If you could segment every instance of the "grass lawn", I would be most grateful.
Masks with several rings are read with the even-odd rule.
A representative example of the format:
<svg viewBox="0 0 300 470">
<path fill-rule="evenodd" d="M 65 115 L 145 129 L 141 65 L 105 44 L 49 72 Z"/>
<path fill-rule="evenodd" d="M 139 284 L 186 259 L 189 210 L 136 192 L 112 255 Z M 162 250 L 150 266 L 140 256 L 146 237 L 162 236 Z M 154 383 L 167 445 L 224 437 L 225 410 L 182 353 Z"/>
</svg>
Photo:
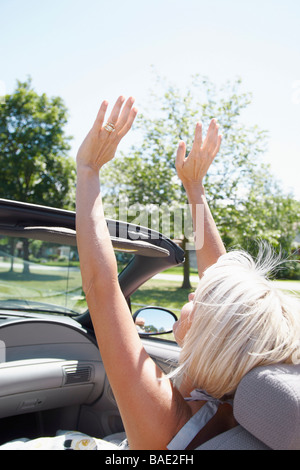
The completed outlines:
<svg viewBox="0 0 300 470">
<path fill-rule="evenodd" d="M 82 303 L 81 277 L 79 268 L 69 269 L 65 267 L 52 267 L 46 268 L 38 266 L 30 266 L 30 272 L 23 273 L 23 265 L 13 267 L 15 271 L 8 271 L 6 267 L 0 268 L 0 300 L 13 299 L 18 299 L 53 304 L 83 312 L 86 308 L 85 302 Z"/>
</svg>

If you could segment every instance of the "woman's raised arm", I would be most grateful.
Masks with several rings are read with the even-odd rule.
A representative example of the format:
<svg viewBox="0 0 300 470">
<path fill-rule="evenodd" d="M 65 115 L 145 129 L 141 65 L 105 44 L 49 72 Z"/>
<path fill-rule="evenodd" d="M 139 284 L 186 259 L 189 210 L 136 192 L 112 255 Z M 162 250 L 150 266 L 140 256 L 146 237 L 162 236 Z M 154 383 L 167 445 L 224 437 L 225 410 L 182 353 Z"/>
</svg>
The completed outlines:
<svg viewBox="0 0 300 470">
<path fill-rule="evenodd" d="M 205 141 L 202 140 L 202 124 L 198 122 L 196 126 L 195 137 L 192 149 L 186 158 L 186 145 L 182 140 L 179 144 L 176 160 L 176 167 L 177 173 L 183 184 L 186 191 L 191 209 L 195 241 L 197 261 L 199 277 L 201 278 L 205 269 L 216 262 L 220 256 L 226 252 L 225 248 L 222 241 L 209 208 L 205 195 L 203 180 L 209 168 L 220 148 L 221 142 L 221 137 L 218 133 L 218 126 L 214 118 L 210 124 Z"/>
<path fill-rule="evenodd" d="M 119 286 L 116 260 L 103 212 L 99 174 L 100 167 L 114 157 L 118 143 L 131 127 L 137 112 L 133 105 L 133 100 L 129 98 L 123 108 L 124 98 L 119 98 L 114 107 L 107 124 L 103 126 L 107 105 L 106 101 L 102 104 L 94 125 L 79 150 L 77 158 L 77 206 L 76 215 L 77 237 L 83 285 L 101 356 L 120 411 L 129 443 L 130 449 L 163 449 L 188 418 L 182 412 L 178 414 L 179 403 L 185 406 L 185 402 L 178 391 L 172 387 L 170 380 L 158 380 L 164 376 L 162 372 L 147 354 L 139 337 L 126 301 Z"/>
</svg>

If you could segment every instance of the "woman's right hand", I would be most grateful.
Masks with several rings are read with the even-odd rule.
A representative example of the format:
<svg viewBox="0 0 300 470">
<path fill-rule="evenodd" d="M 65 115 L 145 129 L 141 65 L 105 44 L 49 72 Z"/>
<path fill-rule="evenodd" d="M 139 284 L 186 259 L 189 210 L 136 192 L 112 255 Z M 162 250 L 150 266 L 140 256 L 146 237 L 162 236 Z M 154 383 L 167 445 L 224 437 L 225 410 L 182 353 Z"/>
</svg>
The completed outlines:
<svg viewBox="0 0 300 470">
<path fill-rule="evenodd" d="M 114 106 L 106 125 L 104 125 L 105 117 L 109 102 L 105 101 L 101 104 L 95 123 L 83 142 L 80 147 L 77 156 L 77 167 L 83 166 L 88 167 L 98 172 L 103 165 L 114 158 L 118 144 L 131 128 L 137 114 L 137 109 L 133 108 L 134 100 L 131 96 L 125 103 L 125 98 L 120 95 Z"/>
<path fill-rule="evenodd" d="M 188 156 L 186 158 L 186 146 L 185 142 L 181 141 L 178 148 L 175 165 L 179 177 L 185 187 L 191 185 L 202 184 L 203 179 L 220 148 L 222 136 L 218 134 L 219 126 L 214 118 L 211 122 L 204 143 L 202 140 L 202 124 L 197 122 L 195 133 L 195 137 L 192 149 Z"/>
</svg>

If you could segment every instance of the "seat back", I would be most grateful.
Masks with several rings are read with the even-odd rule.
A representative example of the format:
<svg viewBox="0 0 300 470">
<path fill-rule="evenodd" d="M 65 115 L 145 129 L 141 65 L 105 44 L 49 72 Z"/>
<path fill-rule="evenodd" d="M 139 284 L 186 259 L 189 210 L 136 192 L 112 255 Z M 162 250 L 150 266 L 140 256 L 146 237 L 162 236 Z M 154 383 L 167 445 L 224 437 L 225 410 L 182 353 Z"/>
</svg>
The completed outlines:
<svg viewBox="0 0 300 470">
<path fill-rule="evenodd" d="M 293 365 L 279 364 L 270 366 L 258 367 L 249 372 L 241 381 L 237 389 L 234 400 L 233 409 L 234 415 L 239 424 L 238 426 L 213 438 L 197 448 L 199 450 L 263 450 L 271 449 L 276 450 L 300 450 L 300 365 Z"/>
<path fill-rule="evenodd" d="M 239 424 L 251 434 L 261 441 L 270 448 L 276 450 L 300 450 L 300 365 L 296 365 L 278 364 L 278 365 L 259 367 L 252 370 L 242 379 L 237 389 L 234 400 L 234 415 Z"/>
</svg>

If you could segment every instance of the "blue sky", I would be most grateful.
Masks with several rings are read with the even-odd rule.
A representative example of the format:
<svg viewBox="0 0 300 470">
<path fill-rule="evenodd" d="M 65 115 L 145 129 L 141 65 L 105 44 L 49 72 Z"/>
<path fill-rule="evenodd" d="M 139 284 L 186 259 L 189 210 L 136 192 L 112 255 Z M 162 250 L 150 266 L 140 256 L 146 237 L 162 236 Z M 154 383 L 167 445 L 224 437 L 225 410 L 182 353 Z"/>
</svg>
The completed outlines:
<svg viewBox="0 0 300 470">
<path fill-rule="evenodd" d="M 206 75 L 218 85 L 241 76 L 244 90 L 253 93 L 253 103 L 240 119 L 247 124 L 256 124 L 269 131 L 270 137 L 268 151 L 264 159 L 271 164 L 273 172 L 282 182 L 285 189 L 292 188 L 296 197 L 300 199 L 300 131 L 300 2 L 296 0 L 138 0 L 50 0 L 0 0 L 0 89 L 12 92 L 18 79 L 25 80 L 28 75 L 32 76 L 34 88 L 39 92 L 62 96 L 69 110 L 70 116 L 67 132 L 74 136 L 72 152 L 75 156 L 77 148 L 91 125 L 100 103 L 104 98 L 112 102 L 121 94 L 135 96 L 137 107 L 142 110 L 145 104 L 149 105 L 149 92 L 153 78 L 149 68 L 153 65 L 158 74 L 182 88 L 188 84 L 192 75 L 197 73 Z"/>
</svg>

